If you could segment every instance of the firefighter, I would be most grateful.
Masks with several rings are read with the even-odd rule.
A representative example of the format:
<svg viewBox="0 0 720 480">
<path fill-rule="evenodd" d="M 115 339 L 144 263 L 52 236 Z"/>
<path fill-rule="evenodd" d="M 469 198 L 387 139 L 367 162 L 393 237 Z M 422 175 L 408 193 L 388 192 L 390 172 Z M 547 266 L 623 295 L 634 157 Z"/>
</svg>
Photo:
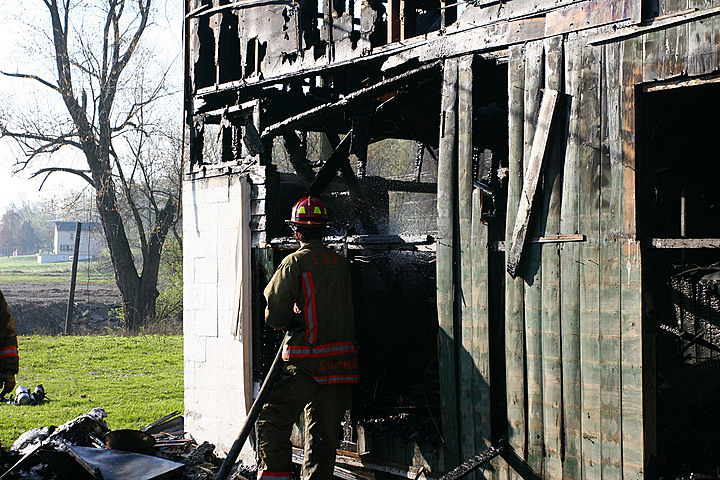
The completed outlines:
<svg viewBox="0 0 720 480">
<path fill-rule="evenodd" d="M 332 479 L 341 421 L 351 404 L 351 383 L 358 383 L 358 364 L 354 330 L 349 267 L 345 259 L 322 244 L 328 217 L 325 205 L 317 198 L 303 197 L 293 206 L 289 223 L 301 247 L 281 262 L 264 292 L 267 302 L 265 317 L 266 323 L 276 329 L 285 331 L 280 378 L 273 386 L 260 414 L 257 426 L 259 479 L 290 480 L 292 463 L 290 438 L 292 426 L 304 411 L 304 461 L 302 468 L 302 480 Z"/>
<path fill-rule="evenodd" d="M 19 363 L 17 339 L 15 325 L 15 321 L 3 294 L 0 290 L 0 398 L 11 392 L 15 386 L 15 376 L 18 372 Z"/>
</svg>

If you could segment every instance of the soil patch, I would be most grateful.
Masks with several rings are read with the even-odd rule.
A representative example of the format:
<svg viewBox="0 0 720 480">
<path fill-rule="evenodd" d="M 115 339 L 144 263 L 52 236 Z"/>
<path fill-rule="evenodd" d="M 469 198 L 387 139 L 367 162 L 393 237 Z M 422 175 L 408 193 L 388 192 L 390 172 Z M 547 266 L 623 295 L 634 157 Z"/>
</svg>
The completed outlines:
<svg viewBox="0 0 720 480">
<path fill-rule="evenodd" d="M 15 318 L 18 335 L 28 335 L 32 334 L 55 335 L 63 333 L 69 295 L 69 286 L 28 284 L 11 284 L 2 287 L 2 291 Z M 75 294 L 72 334 L 106 334 L 123 327 L 117 314 L 122 305 L 120 293 L 115 284 L 110 283 L 77 284 Z"/>
</svg>

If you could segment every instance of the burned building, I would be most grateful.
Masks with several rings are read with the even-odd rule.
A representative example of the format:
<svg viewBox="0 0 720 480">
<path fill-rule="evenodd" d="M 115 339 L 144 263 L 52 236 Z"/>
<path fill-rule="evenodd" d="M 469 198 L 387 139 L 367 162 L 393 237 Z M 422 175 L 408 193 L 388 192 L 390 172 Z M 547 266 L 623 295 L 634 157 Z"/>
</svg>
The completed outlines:
<svg viewBox="0 0 720 480">
<path fill-rule="evenodd" d="M 264 326 L 262 289 L 280 260 L 295 247 L 284 222 L 295 199 L 309 192 L 327 203 L 333 222 L 327 241 L 350 260 L 362 380 L 346 423 L 340 463 L 408 476 L 438 476 L 505 437 L 512 449 L 476 473 L 484 478 L 575 478 L 632 479 L 715 470 L 719 456 L 720 258 L 718 112 L 720 108 L 720 5 L 692 0 L 489 0 L 450 2 L 439 0 L 226 0 L 186 1 L 184 222 L 186 427 L 193 436 L 229 449 L 278 345 L 277 335 Z"/>
</svg>

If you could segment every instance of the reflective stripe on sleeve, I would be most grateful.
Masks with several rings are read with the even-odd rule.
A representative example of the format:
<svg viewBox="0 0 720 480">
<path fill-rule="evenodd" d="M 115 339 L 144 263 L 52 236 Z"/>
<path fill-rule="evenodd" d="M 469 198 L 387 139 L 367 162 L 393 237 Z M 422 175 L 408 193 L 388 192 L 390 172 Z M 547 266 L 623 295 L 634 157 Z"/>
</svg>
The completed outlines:
<svg viewBox="0 0 720 480">
<path fill-rule="evenodd" d="M 306 342 L 313 344 L 317 341 L 316 320 L 315 293 L 312 272 L 304 272 L 302 285 L 305 302 L 304 314 L 306 322 Z"/>
<path fill-rule="evenodd" d="M 334 356 L 358 352 L 354 343 L 350 341 L 348 342 L 341 342 L 329 344 L 325 344 L 312 347 L 310 346 L 299 346 L 285 345 L 283 349 L 283 360 L 289 360 L 295 358 L 317 358 Z"/>
<path fill-rule="evenodd" d="M 266 471 L 260 471 L 257 478 L 260 479 L 285 480 L 291 480 L 291 472 L 273 472 L 265 470 Z"/>
<path fill-rule="evenodd" d="M 349 383 L 359 383 L 359 375 L 336 375 L 334 376 L 313 377 L 317 383 L 322 384 Z"/>
<path fill-rule="evenodd" d="M 1 358 L 12 357 L 18 357 L 18 351 L 16 347 L 2 347 L 4 348 L 0 348 L 0 360 Z"/>
</svg>

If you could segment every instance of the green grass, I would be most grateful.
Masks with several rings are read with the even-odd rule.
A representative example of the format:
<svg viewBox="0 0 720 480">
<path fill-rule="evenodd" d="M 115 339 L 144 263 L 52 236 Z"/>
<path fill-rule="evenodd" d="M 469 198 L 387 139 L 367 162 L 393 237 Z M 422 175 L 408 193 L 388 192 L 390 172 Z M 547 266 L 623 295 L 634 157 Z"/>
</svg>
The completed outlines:
<svg viewBox="0 0 720 480">
<path fill-rule="evenodd" d="M 0 445 L 7 449 L 19 435 L 33 428 L 62 424 L 95 407 L 103 408 L 108 414 L 106 421 L 110 429 L 138 429 L 171 412 L 183 410 L 183 367 L 182 336 L 145 335 L 128 337 L 112 336 L 76 337 L 27 336 L 18 338 L 21 367 L 16 384 L 27 386 L 30 390 L 42 383 L 47 393 L 47 401 L 37 406 L 17 406 L 0 403 Z"/>
<path fill-rule="evenodd" d="M 38 264 L 35 255 L 19 256 L 0 257 L 0 284 L 38 284 L 69 283 L 71 278 L 72 262 L 66 262 L 43 264 Z M 80 261 L 78 265 L 78 280 L 85 282 L 89 281 L 99 283 L 114 282 L 113 271 L 107 261 Z"/>
</svg>

